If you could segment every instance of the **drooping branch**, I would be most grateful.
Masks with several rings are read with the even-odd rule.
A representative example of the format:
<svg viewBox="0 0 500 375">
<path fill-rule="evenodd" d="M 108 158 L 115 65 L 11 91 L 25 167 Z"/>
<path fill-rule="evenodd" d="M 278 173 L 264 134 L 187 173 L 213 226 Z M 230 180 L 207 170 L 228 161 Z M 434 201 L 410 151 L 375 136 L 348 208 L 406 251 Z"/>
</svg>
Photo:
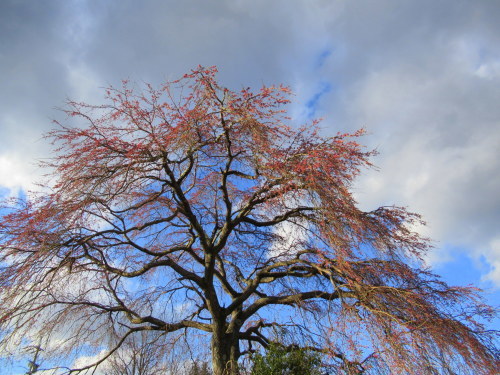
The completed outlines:
<svg viewBox="0 0 500 375">
<path fill-rule="evenodd" d="M 66 114 L 81 123 L 77 127 L 63 126 L 49 134 L 56 147 L 56 157 L 47 163 L 53 173 L 51 191 L 5 206 L 0 223 L 0 344 L 4 347 L 38 336 L 56 337 L 65 329 L 70 352 L 85 343 L 101 349 L 109 332 L 115 340 L 102 358 L 89 367 L 65 370 L 77 372 L 103 364 L 130 337 L 144 330 L 164 336 L 166 349 L 178 335 L 193 331 L 210 336 L 214 371 L 220 375 L 229 367 L 235 375 L 239 356 L 268 346 L 273 328 L 284 327 L 296 333 L 297 345 L 331 355 L 328 364 L 342 373 L 370 371 L 374 366 L 410 374 L 425 374 L 433 366 L 439 369 L 467 369 L 483 375 L 499 367 L 492 336 L 479 321 L 494 315 L 494 311 L 482 303 L 475 289 L 450 287 L 421 265 L 430 242 L 412 230 L 422 219 L 403 208 L 387 206 L 365 212 L 358 207 L 350 189 L 360 170 L 371 165 L 372 154 L 356 142 L 363 132 L 322 137 L 315 121 L 298 129 L 290 127 L 282 106 L 288 102 L 289 90 L 284 87 L 265 87 L 256 93 L 246 88 L 236 93 L 216 83 L 214 68 L 199 68 L 181 79 L 138 94 L 126 85 L 121 89 L 108 89 L 104 105 L 69 102 Z M 267 323 L 260 318 L 270 315 L 275 319 Z"/>
</svg>

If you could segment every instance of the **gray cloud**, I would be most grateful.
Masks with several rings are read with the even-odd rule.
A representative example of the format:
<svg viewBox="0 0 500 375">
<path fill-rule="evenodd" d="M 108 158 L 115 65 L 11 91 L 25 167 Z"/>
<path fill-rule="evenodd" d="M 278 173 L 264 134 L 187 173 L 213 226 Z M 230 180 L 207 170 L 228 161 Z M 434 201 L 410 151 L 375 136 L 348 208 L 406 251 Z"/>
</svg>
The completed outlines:
<svg viewBox="0 0 500 375">
<path fill-rule="evenodd" d="M 461 2 L 406 2 L 399 6 L 381 6 L 379 2 L 363 9 L 346 9 L 344 21 L 331 26 L 339 45 L 322 72 L 342 88 L 323 101 L 323 110 L 327 118 L 337 119 L 339 124 L 352 128 L 366 126 L 371 135 L 366 138 L 368 144 L 379 149 L 381 154 L 375 161 L 382 172 L 371 173 L 360 179 L 358 197 L 365 206 L 396 202 L 422 213 L 429 223 L 428 233 L 438 241 L 438 246 L 468 247 L 471 256 L 484 256 L 494 269 L 490 276 L 500 286 L 500 254 L 499 250 L 500 192 L 500 121 L 499 92 L 500 72 L 499 27 L 493 15 L 500 14 L 498 4 Z M 450 256 L 438 250 L 431 258 L 435 262 Z"/>
</svg>

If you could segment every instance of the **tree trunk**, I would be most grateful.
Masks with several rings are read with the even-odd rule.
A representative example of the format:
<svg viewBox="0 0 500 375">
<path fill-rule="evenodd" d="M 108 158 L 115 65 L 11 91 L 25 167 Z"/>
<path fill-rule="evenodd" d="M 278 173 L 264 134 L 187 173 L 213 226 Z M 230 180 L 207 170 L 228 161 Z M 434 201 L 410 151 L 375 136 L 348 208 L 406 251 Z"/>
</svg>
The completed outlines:
<svg viewBox="0 0 500 375">
<path fill-rule="evenodd" d="M 234 334 L 226 334 L 222 332 L 214 332 L 211 340 L 212 360 L 212 369 L 214 375 L 239 375 L 238 366 L 238 360 L 240 355 L 238 335 Z"/>
</svg>

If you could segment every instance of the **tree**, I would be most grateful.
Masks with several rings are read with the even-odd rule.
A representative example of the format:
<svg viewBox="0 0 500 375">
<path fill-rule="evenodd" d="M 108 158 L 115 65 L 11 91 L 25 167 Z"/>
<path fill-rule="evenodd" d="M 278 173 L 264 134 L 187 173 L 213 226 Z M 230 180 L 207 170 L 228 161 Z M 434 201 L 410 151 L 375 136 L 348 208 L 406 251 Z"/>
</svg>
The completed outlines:
<svg viewBox="0 0 500 375">
<path fill-rule="evenodd" d="M 268 346 L 265 355 L 255 354 L 254 363 L 251 374 L 254 375 L 292 375 L 296 374 L 307 375 L 322 375 L 320 367 L 321 362 L 318 353 L 310 352 L 299 347 L 291 348 L 287 348 L 280 344 L 272 342 Z"/>
<path fill-rule="evenodd" d="M 27 375 L 31 375 L 35 374 L 38 370 L 40 366 L 38 359 L 40 352 L 42 349 L 40 345 L 35 345 L 37 346 L 32 347 L 33 353 L 33 359 L 29 361 Z"/>
<path fill-rule="evenodd" d="M 157 343 L 157 337 L 155 337 L 156 341 L 148 339 L 147 331 L 143 331 L 140 335 L 131 337 L 131 339 L 125 342 L 110 358 L 108 368 L 105 372 L 106 375 L 164 375 L 168 373 L 169 368 L 167 359 L 165 358 L 167 353 L 163 353 L 163 345 Z"/>
<path fill-rule="evenodd" d="M 209 369 L 208 367 L 208 363 L 206 362 L 202 362 L 201 366 L 198 362 L 195 361 L 189 371 L 188 375 L 210 375 L 212 374 Z"/>
<path fill-rule="evenodd" d="M 210 342 L 213 374 L 238 374 L 238 360 L 270 344 L 269 335 L 275 327 L 287 327 L 305 347 L 325 354 L 340 373 L 384 373 L 388 367 L 395 374 L 471 373 L 480 374 L 493 373 L 499 364 L 492 335 L 479 323 L 494 312 L 481 301 L 475 288 L 450 287 L 422 266 L 421 259 L 429 248 L 429 242 L 411 230 L 421 217 L 394 205 L 363 212 L 357 205 L 349 189 L 362 168 L 369 167 L 372 153 L 356 143 L 362 132 L 325 137 L 320 135 L 317 121 L 296 128 L 288 126 L 283 106 L 288 103 L 289 91 L 286 87 L 264 87 L 256 93 L 246 88 L 238 92 L 220 86 L 215 79 L 216 68 L 200 68 L 156 90 L 150 86 L 138 93 L 125 82 L 123 88 L 106 90 L 106 104 L 94 105 L 70 101 L 65 112 L 72 124 L 61 124 L 47 136 L 55 143 L 56 156 L 45 163 L 49 179 L 42 192 L 6 205 L 0 226 L 1 246 L 1 296 L 0 319 L 3 346 L 42 335 L 58 341 L 57 356 L 101 353 L 93 363 L 65 368 L 67 373 L 90 370 L 109 359 L 116 350 L 144 331 L 167 351 L 186 334 L 191 342 Z"/>
</svg>

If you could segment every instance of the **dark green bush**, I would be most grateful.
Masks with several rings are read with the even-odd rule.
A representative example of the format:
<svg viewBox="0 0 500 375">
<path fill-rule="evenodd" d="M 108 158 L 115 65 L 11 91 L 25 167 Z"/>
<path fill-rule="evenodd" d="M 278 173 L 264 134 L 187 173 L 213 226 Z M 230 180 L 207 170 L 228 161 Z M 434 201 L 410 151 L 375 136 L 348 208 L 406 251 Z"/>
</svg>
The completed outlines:
<svg viewBox="0 0 500 375">
<path fill-rule="evenodd" d="M 321 362 L 319 354 L 300 348 L 295 348 L 291 349 L 275 343 L 271 343 L 268 347 L 265 354 L 256 354 L 253 358 L 253 365 L 251 375 L 321 375 Z"/>
</svg>

